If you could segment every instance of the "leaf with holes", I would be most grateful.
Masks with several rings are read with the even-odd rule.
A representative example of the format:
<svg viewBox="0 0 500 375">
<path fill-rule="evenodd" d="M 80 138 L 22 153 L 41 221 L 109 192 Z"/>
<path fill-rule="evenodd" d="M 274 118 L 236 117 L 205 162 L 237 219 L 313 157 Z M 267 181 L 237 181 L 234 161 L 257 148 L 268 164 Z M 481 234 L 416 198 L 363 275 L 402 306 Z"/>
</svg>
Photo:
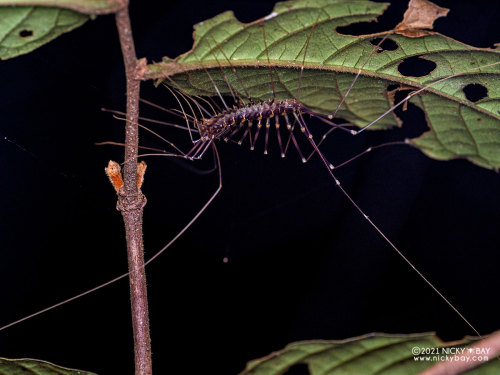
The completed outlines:
<svg viewBox="0 0 500 375">
<path fill-rule="evenodd" d="M 10 359 L 0 358 L 0 373 L 6 375 L 16 375 L 20 374 L 33 375 L 96 375 L 93 373 L 78 370 L 68 369 L 43 361 L 28 359 Z"/>
<path fill-rule="evenodd" d="M 358 126 L 365 126 L 380 118 L 370 129 L 386 129 L 401 123 L 393 111 L 383 116 L 394 104 L 395 89 L 416 93 L 410 100 L 424 111 L 430 131 L 409 142 L 429 156 L 441 160 L 465 158 L 478 165 L 494 169 L 500 168 L 500 50 L 472 47 L 428 30 L 423 36 L 410 38 L 393 31 L 371 35 L 353 36 L 341 34 L 337 28 L 354 23 L 375 20 L 386 8 L 387 4 L 367 1 L 329 0 L 314 1 L 296 0 L 277 4 L 269 16 L 248 24 L 239 23 L 232 12 L 226 12 L 195 26 L 195 42 L 192 50 L 174 60 L 165 58 L 163 62 L 150 65 L 146 77 L 166 78 L 165 82 L 193 95 L 216 95 L 215 85 L 224 95 L 229 95 L 231 89 L 243 98 L 250 97 L 254 100 L 269 100 L 273 98 L 273 88 L 278 99 L 297 98 L 312 110 L 322 113 L 332 113 L 348 90 L 356 74 L 360 75 L 337 115 Z M 470 100 L 466 94 L 468 85 L 481 85 L 487 94 L 482 98 Z M 407 64 L 420 65 L 422 72 L 413 76 L 406 72 Z M 374 47 L 386 36 L 385 47 L 374 52 Z"/>
<path fill-rule="evenodd" d="M 444 343 L 433 334 L 428 333 L 424 334 L 400 335 L 375 334 L 339 341 L 325 341 L 321 340 L 297 342 L 288 345 L 283 349 L 260 359 L 249 362 L 246 368 L 240 375 L 274 375 L 283 374 L 291 369 L 303 367 L 303 373 L 308 373 L 312 375 L 327 374 L 385 375 L 416 374 L 431 366 L 436 360 L 425 359 L 435 354 L 450 353 L 450 357 L 461 352 L 461 348 L 477 340 L 470 338 L 466 338 L 460 342 Z M 494 360 L 487 362 L 467 373 L 478 375 L 500 373 L 500 361 Z"/>
<path fill-rule="evenodd" d="M 56 8 L 32 7 L 0 7 L 0 59 L 9 59 L 29 52 L 47 43 L 60 35 L 69 31 L 83 24 L 90 17 L 88 16 L 71 10 Z"/>
</svg>

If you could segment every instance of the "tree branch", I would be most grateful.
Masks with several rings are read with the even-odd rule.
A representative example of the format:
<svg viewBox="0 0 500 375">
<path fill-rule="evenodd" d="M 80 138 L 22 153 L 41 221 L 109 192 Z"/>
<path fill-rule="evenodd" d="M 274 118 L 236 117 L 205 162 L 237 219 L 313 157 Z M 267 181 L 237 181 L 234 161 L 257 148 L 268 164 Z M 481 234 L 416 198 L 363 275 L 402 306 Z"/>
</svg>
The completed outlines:
<svg viewBox="0 0 500 375">
<path fill-rule="evenodd" d="M 142 235 L 142 224 L 143 208 L 147 201 L 138 186 L 138 175 L 141 179 L 146 165 L 142 165 L 139 176 L 137 167 L 138 143 L 138 127 L 140 82 L 146 64 L 145 60 L 137 61 L 127 6 L 118 11 L 115 15 L 125 67 L 127 84 L 127 115 L 125 145 L 125 159 L 123 177 L 123 185 L 118 191 L 118 201 L 117 208 L 121 211 L 125 223 L 129 269 L 129 275 L 134 342 L 135 360 L 135 375 L 152 375 L 151 349 L 149 327 L 149 318 L 147 298 L 146 278 L 144 266 L 144 251 Z"/>
</svg>

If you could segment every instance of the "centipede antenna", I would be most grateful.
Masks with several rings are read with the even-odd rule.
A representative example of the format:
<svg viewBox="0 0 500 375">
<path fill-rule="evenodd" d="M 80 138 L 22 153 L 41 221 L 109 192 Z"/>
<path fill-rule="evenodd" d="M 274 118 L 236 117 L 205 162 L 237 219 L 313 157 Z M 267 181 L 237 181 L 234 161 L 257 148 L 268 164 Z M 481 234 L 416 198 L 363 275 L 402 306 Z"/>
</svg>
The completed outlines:
<svg viewBox="0 0 500 375">
<path fill-rule="evenodd" d="M 93 144 L 99 146 L 108 145 L 113 145 L 118 146 L 125 147 L 125 144 L 123 143 L 111 141 L 105 141 L 101 142 L 97 142 Z M 138 146 L 139 149 L 147 150 L 151 151 L 155 151 L 161 153 L 163 154 L 161 155 L 167 154 L 167 151 L 160 149 L 151 147 L 143 146 Z"/>
<path fill-rule="evenodd" d="M 185 118 L 183 113 L 182 112 L 182 111 L 176 109 L 172 109 L 172 110 L 174 113 L 176 115 L 184 119 Z M 190 120 L 195 126 L 196 122 L 198 119 L 190 115 L 186 114 L 185 114 Z M 194 129 L 191 130 L 194 131 Z"/>
<path fill-rule="evenodd" d="M 208 100 L 198 95 L 195 95 L 194 97 L 205 102 L 210 108 L 212 111 L 212 113 L 209 113 L 211 112 L 205 110 L 208 117 L 210 117 L 214 116 L 217 112 L 212 105 Z M 205 109 L 204 108 L 203 105 L 201 108 Z"/>
<path fill-rule="evenodd" d="M 146 154 L 141 154 L 137 155 L 137 159 L 141 158 L 157 156 L 166 157 L 178 158 L 183 159 L 187 159 L 187 157 L 183 155 L 171 153 L 144 153 Z M 119 164 L 121 165 L 125 164 L 129 159 L 128 159 Z"/>
<path fill-rule="evenodd" d="M 200 118 L 206 117 L 204 115 L 204 114 L 208 116 L 208 117 L 212 117 L 212 114 L 196 100 L 192 97 L 194 96 L 187 95 L 183 95 L 179 90 L 178 93 L 184 96 L 185 96 L 186 101 L 189 100 L 190 100 L 194 103 L 200 114 Z M 195 96 L 193 97 L 198 97 L 196 96 Z"/>
<path fill-rule="evenodd" d="M 172 89 L 166 85 L 165 86 L 174 96 L 180 105 L 182 110 L 183 115 L 185 116 L 187 115 L 184 110 L 180 101 L 174 91 L 174 90 L 185 100 L 193 115 L 192 117 L 194 125 L 197 127 L 198 121 L 194 110 L 189 101 L 175 82 L 169 77 L 166 78 L 177 88 L 172 87 Z M 195 100 L 191 98 L 191 100 L 193 100 L 201 114 L 201 118 L 203 115 L 202 111 L 199 106 L 199 105 Z M 191 131 L 189 132 L 191 140 L 194 144 L 194 142 Z M 189 122 L 186 116 L 185 118 L 189 128 L 190 130 Z"/>
<path fill-rule="evenodd" d="M 222 112 L 222 109 L 216 102 L 212 97 L 208 97 L 208 100 L 212 103 L 219 113 Z"/>
<path fill-rule="evenodd" d="M 185 155 L 185 153 L 181 150 L 172 142 L 168 140 L 162 136 L 150 129 L 143 125 L 139 124 L 137 124 L 139 127 L 147 131 L 152 134 L 156 137 L 170 145 L 172 147 L 182 155 Z"/>
<path fill-rule="evenodd" d="M 171 82 L 172 86 L 172 88 L 165 84 L 164 85 L 176 98 L 180 105 L 180 102 L 178 98 L 175 94 L 176 91 L 186 102 L 192 113 L 192 116 L 189 116 L 193 121 L 196 126 L 198 119 L 196 115 L 194 110 L 189 101 L 183 93 L 182 90 L 177 83 L 167 76 L 166 78 Z M 181 104 L 181 107 L 183 116 L 188 116 L 185 112 Z M 198 106 L 198 110 L 199 110 L 202 117 L 203 117 L 203 115 L 201 110 Z M 191 138 L 192 140 L 192 135 Z"/>
<path fill-rule="evenodd" d="M 157 104 L 151 102 L 142 98 L 139 98 L 139 101 L 148 105 L 152 107 L 163 111 L 176 116 L 185 120 L 186 116 L 191 119 L 190 120 L 194 122 L 197 119 L 192 116 L 183 113 L 177 109 L 173 108 L 171 109 L 165 108 Z M 166 87 L 168 87 L 168 85 L 164 84 L 162 84 Z"/>
<path fill-rule="evenodd" d="M 171 93 L 175 98 L 181 108 L 182 112 L 183 113 L 185 117 L 184 117 L 189 130 L 189 132 L 190 138 L 193 143 L 195 142 L 192 136 L 192 133 L 189 125 L 189 121 L 187 117 L 186 113 L 179 99 L 172 89 L 169 88 L 171 87 L 166 86 L 166 87 Z"/>
<path fill-rule="evenodd" d="M 145 267 L 169 248 L 178 238 L 182 236 L 209 206 L 219 193 L 222 188 L 222 182 L 221 165 L 219 155 L 214 143 L 212 143 L 217 163 L 217 168 L 219 172 L 219 186 L 209 199 L 187 224 L 160 250 L 147 261 L 144 263 L 143 267 Z M 80 298 L 95 292 L 103 288 L 129 276 L 129 272 L 123 274 L 84 292 L 41 310 L 5 325 L 0 327 L 0 332 L 15 325 L 47 312 Z M 163 153 L 161 156 L 165 156 Z"/>
<path fill-rule="evenodd" d="M 140 116 L 138 119 L 142 121 L 144 121 L 157 124 L 164 125 L 184 130 L 188 131 L 189 130 L 187 127 L 173 123 L 163 121 L 149 118 L 147 117 Z M 101 108 L 101 111 L 111 113 L 122 116 L 126 116 L 126 114 L 125 113 L 120 111 L 103 108 Z M 193 129 L 193 131 L 198 132 L 197 130 Z"/>
<path fill-rule="evenodd" d="M 113 115 L 113 118 L 123 121 L 131 123 L 147 131 L 152 134 L 156 137 L 168 144 L 178 152 L 182 155 L 186 154 L 178 148 L 175 144 L 161 136 L 152 130 L 143 125 L 139 123 L 133 122 L 125 118 L 118 117 L 117 115 Z"/>
<path fill-rule="evenodd" d="M 163 121 L 140 116 L 139 119 L 140 120 L 144 121 L 161 125 L 164 125 L 180 129 L 187 131 L 191 131 L 196 133 L 200 132 L 196 129 L 190 129 L 184 126 L 173 123 Z"/>
<path fill-rule="evenodd" d="M 190 103 L 190 100 L 194 103 L 200 114 L 200 117 L 203 118 L 203 112 L 201 108 L 200 107 L 199 103 L 190 96 L 189 95 L 185 95 L 182 91 L 178 89 L 174 89 L 186 102 L 191 110 L 194 118 L 197 118 L 194 110 Z"/>
<path fill-rule="evenodd" d="M 189 96 L 186 97 L 188 98 L 193 101 L 193 102 L 196 106 L 200 112 L 201 118 L 200 116 L 201 120 L 199 121 L 203 121 L 204 118 L 203 113 L 203 112 L 209 116 L 207 117 L 212 117 L 213 115 L 207 110 L 197 101 L 193 98 Z M 210 105 L 210 104 L 208 101 L 207 103 Z"/>
<path fill-rule="evenodd" d="M 320 157 L 323 163 L 326 167 L 330 175 L 333 179 L 338 187 L 355 208 L 393 249 L 418 275 L 425 282 L 435 291 L 443 301 L 447 303 L 458 316 L 479 336 L 481 336 L 477 330 L 439 290 L 419 271 L 413 264 L 390 240 L 382 231 L 364 212 L 356 203 L 342 186 L 339 180 L 335 176 L 332 171 L 331 165 L 318 148 L 312 137 L 312 136 L 305 122 L 298 117 L 295 112 L 294 115 L 301 126 L 303 126 L 305 130 L 305 134 L 307 138 Z"/>
</svg>

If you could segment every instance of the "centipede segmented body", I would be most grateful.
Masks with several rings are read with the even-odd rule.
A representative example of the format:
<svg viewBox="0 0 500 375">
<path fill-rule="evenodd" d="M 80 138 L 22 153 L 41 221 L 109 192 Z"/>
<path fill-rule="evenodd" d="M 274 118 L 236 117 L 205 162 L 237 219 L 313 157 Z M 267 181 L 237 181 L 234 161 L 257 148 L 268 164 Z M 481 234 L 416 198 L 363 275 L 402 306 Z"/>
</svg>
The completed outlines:
<svg viewBox="0 0 500 375">
<path fill-rule="evenodd" d="M 247 121 L 258 121 L 257 127 L 260 128 L 264 119 L 269 123 L 270 119 L 276 116 L 283 116 L 288 123 L 288 114 L 302 110 L 303 106 L 294 99 L 285 99 L 287 100 L 269 101 L 264 101 L 259 103 L 228 109 L 213 117 L 204 120 L 198 126 L 202 140 L 216 139 L 224 136 L 234 127 L 239 125 Z"/>
<path fill-rule="evenodd" d="M 245 138 L 249 135 L 250 143 L 250 150 L 254 149 L 262 127 L 265 126 L 265 133 L 264 154 L 268 154 L 268 145 L 271 122 L 273 118 L 281 154 L 284 158 L 288 142 L 292 140 L 303 162 L 306 161 L 293 134 L 294 125 L 297 121 L 302 132 L 311 135 L 307 132 L 300 119 L 302 113 L 312 113 L 301 103 L 295 99 L 273 100 L 275 99 L 256 103 L 242 104 L 232 108 L 228 108 L 211 117 L 195 121 L 195 124 L 199 132 L 200 139 L 187 155 L 191 158 L 200 158 L 214 139 L 231 140 L 246 124 L 246 128 L 237 143 L 241 145 Z M 289 138 L 284 149 L 280 131 L 280 118 L 284 118 L 284 124 L 289 132 Z M 256 121 L 256 130 L 253 136 L 251 132 Z M 290 119 L 289 115 L 294 117 L 293 123 Z"/>
</svg>

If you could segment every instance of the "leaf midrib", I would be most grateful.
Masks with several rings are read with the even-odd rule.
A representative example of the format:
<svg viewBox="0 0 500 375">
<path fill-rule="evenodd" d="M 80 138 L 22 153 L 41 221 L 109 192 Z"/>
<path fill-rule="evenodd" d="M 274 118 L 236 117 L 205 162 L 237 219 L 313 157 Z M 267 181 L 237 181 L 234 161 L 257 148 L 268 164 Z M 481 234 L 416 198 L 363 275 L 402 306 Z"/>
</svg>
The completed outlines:
<svg viewBox="0 0 500 375">
<path fill-rule="evenodd" d="M 305 63 L 300 65 L 287 63 L 286 62 L 274 60 L 258 62 L 249 60 L 234 60 L 229 64 L 221 61 L 205 64 L 185 62 L 179 63 L 168 63 L 176 66 L 169 75 L 168 69 L 165 69 L 166 75 L 171 77 L 177 74 L 196 71 L 201 71 L 205 69 L 217 69 L 226 68 L 230 69 L 235 67 L 242 68 L 270 68 L 287 69 L 299 69 L 303 66 L 305 70 L 314 70 L 344 73 L 350 73 L 354 75 L 358 74 L 359 68 L 352 68 L 333 65 L 322 65 L 309 63 Z M 362 70 L 359 76 L 369 77 L 406 85 L 420 90 L 433 82 L 421 83 L 407 80 L 390 75 Z M 500 121 L 500 116 L 494 113 L 477 106 L 472 102 L 455 97 L 433 88 L 434 87 L 428 87 L 423 94 L 429 92 L 436 95 L 461 104 Z M 498 73 L 490 72 L 475 72 L 474 75 L 498 75 Z M 436 77 L 436 81 L 446 77 Z"/>
</svg>

